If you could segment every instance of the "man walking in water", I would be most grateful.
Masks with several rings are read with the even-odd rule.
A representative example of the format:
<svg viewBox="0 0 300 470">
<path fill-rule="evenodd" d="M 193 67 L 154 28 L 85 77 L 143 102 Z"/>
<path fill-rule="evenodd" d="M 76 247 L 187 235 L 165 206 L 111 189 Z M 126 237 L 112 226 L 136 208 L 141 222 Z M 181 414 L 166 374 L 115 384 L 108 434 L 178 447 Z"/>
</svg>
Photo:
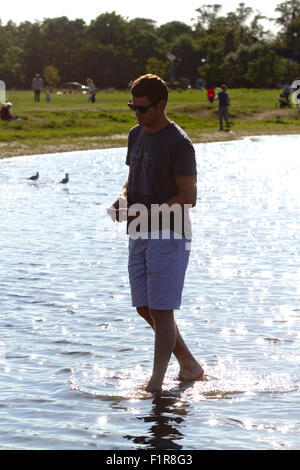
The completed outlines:
<svg viewBox="0 0 300 470">
<path fill-rule="evenodd" d="M 130 130 L 126 163 L 129 167 L 129 176 L 120 195 L 113 205 L 117 221 L 122 220 L 122 197 L 127 199 L 127 230 L 129 234 L 129 260 L 128 265 L 132 302 L 138 313 L 154 329 L 155 335 L 154 362 L 152 375 L 146 389 L 149 392 L 160 392 L 172 351 L 180 364 L 179 379 L 187 381 L 199 380 L 203 375 L 203 370 L 186 345 L 174 319 L 174 310 L 180 308 L 182 290 L 190 252 L 190 248 L 185 237 L 187 229 L 186 216 L 189 207 L 195 206 L 197 193 L 197 174 L 194 148 L 190 140 L 181 128 L 167 118 L 165 111 L 168 98 L 168 90 L 164 81 L 155 75 L 148 74 L 136 79 L 131 88 L 132 100 L 127 104 L 136 114 L 138 125 Z M 166 226 L 166 219 L 161 216 L 156 219 L 157 207 L 164 204 L 164 208 L 180 207 L 180 224 L 176 215 L 171 213 Z M 143 211 L 144 219 L 139 218 Z M 134 207 L 138 207 L 138 211 L 134 211 Z M 146 229 L 143 220 L 147 222 Z"/>
</svg>

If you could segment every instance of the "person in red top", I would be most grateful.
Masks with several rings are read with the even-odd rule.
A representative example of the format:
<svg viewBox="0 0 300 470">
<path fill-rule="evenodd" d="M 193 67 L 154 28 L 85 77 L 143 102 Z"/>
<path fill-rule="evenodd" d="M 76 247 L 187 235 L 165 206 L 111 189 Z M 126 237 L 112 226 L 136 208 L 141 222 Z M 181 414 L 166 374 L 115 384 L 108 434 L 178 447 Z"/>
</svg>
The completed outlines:
<svg viewBox="0 0 300 470">
<path fill-rule="evenodd" d="M 215 92 L 214 88 L 211 87 L 207 89 L 207 93 L 208 101 L 211 103 L 215 102 L 214 101 L 215 96 Z"/>
</svg>

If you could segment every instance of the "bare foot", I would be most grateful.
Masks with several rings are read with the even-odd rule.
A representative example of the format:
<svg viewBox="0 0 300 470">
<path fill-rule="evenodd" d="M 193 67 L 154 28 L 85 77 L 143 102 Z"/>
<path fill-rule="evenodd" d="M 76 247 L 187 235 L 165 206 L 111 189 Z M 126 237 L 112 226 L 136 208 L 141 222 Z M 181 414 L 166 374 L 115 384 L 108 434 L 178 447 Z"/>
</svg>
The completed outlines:
<svg viewBox="0 0 300 470">
<path fill-rule="evenodd" d="M 201 380 L 203 376 L 204 372 L 203 368 L 197 362 L 192 365 L 188 367 L 182 367 L 179 372 L 178 379 L 184 381 L 194 381 Z"/>
<path fill-rule="evenodd" d="M 150 380 L 146 388 L 146 391 L 150 393 L 160 392 L 162 391 L 162 387 L 160 383 L 156 382 L 155 381 L 155 380 L 150 379 Z"/>
</svg>

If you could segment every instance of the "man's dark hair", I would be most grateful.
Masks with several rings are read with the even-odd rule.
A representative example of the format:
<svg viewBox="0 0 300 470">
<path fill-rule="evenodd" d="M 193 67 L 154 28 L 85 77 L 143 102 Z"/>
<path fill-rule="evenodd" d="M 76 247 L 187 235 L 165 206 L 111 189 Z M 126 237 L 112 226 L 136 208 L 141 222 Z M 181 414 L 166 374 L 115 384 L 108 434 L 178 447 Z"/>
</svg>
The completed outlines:
<svg viewBox="0 0 300 470">
<path fill-rule="evenodd" d="M 168 101 L 168 89 L 166 84 L 159 76 L 151 74 L 147 74 L 142 76 L 135 80 L 131 88 L 131 94 L 136 97 L 148 97 L 151 103 L 155 104 L 162 100 Z"/>
</svg>

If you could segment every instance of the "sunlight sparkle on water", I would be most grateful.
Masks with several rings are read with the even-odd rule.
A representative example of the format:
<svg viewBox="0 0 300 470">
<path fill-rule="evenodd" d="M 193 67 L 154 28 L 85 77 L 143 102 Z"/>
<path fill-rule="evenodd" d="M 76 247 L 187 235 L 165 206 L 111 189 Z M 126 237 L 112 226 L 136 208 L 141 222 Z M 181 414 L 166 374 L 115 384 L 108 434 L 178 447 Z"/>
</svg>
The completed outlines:
<svg viewBox="0 0 300 470">
<path fill-rule="evenodd" d="M 184 339 L 205 370 L 204 380 L 188 384 L 178 381 L 178 363 L 172 355 L 160 398 L 144 392 L 152 372 L 154 332 L 137 315 L 131 304 L 127 267 L 128 245 L 125 224 L 113 224 L 106 212 L 128 176 L 125 148 L 92 151 L 0 160 L 0 247 L 1 255 L 0 312 L 0 375 L 1 383 L 0 420 L 1 445 L 10 448 L 130 449 L 137 448 L 255 448 L 266 449 L 299 448 L 300 423 L 297 414 L 300 382 L 299 377 L 300 353 L 299 349 L 300 295 L 299 247 L 300 243 L 299 136 L 279 137 L 259 137 L 224 143 L 199 144 L 195 146 L 198 165 L 198 200 L 193 212 L 194 236 L 181 309 L 174 313 Z M 65 170 L 72 176 L 68 191 L 56 183 Z M 42 176 L 40 184 L 29 184 L 24 177 L 38 170 Z"/>
</svg>

